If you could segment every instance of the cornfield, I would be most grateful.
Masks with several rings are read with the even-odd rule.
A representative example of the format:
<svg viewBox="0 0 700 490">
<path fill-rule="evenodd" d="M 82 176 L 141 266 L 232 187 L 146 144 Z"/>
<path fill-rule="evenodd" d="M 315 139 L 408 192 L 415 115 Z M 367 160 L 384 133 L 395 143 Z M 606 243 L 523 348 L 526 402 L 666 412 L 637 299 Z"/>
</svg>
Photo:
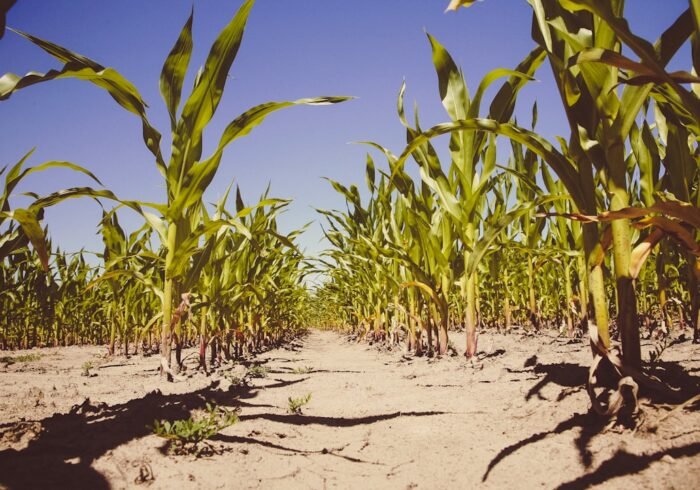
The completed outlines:
<svg viewBox="0 0 700 490">
<path fill-rule="evenodd" d="M 420 104 L 442 104 L 444 123 L 423 126 L 417 108 L 406 109 L 410 82 L 397 80 L 396 114 L 406 145 L 394 150 L 367 134 L 364 183 L 326 179 L 343 204 L 335 209 L 315 209 L 328 248 L 317 256 L 306 256 L 298 240 L 307 227 L 284 233 L 278 219 L 293 203 L 266 190 L 257 200 L 244 201 L 245 190 L 231 184 L 216 203 L 205 198 L 231 144 L 247 135 L 275 111 L 297 106 L 350 105 L 350 96 L 325 96 L 261 103 L 232 118 L 218 135 L 211 127 L 240 47 L 254 0 L 246 0 L 216 38 L 188 93 L 184 88 L 193 52 L 194 11 L 190 14 L 163 63 L 158 84 L 171 127 L 156 129 L 140 91 L 119 71 L 48 40 L 7 28 L 59 64 L 50 70 L 0 76 L 0 105 L 11 104 L 18 91 L 31 98 L 33 87 L 66 78 L 97 87 L 140 123 L 142 141 L 161 178 L 162 198 L 157 202 L 128 198 L 104 187 L 93 169 L 63 160 L 32 163 L 33 150 L 0 169 L 4 184 L 0 198 L 0 349 L 8 350 L 79 345 L 103 345 L 109 358 L 157 355 L 162 382 L 182 380 L 188 348 L 194 350 L 198 369 L 209 376 L 224 364 L 295 342 L 313 329 L 338 331 L 353 339 L 403 351 L 405 359 L 427 358 L 447 363 L 449 357 L 463 354 L 465 366 L 479 367 L 485 334 L 542 338 L 566 338 L 590 355 L 587 391 L 592 409 L 603 417 L 615 417 L 629 401 L 624 392 L 645 395 L 659 393 L 676 403 L 685 400 L 651 370 L 641 343 L 648 339 L 688 338 L 700 344 L 700 2 L 694 1 L 654 42 L 637 35 L 626 21 L 624 0 L 529 0 L 533 44 L 516 66 L 490 70 L 475 88 L 466 86 L 465 73 L 438 38 L 426 32 L 436 78 L 435 99 Z M 98 252 L 66 250 L 51 238 L 52 223 L 44 217 L 46 210 L 73 198 L 100 203 L 101 219 L 95 226 L 104 247 Z M 568 123 L 554 141 L 538 132 L 538 103 L 522 108 L 521 93 L 544 72 L 551 73 L 557 91 L 551 95 Z M 24 186 L 29 174 L 48 179 L 55 168 L 95 183 L 36 194 Z M 323 395 L 289 396 L 286 417 L 304 418 Z M 479 17 L 479 1 L 453 0 L 447 10 Z M 207 438 L 239 420 L 232 414 L 226 424 L 198 427 Z M 125 230 L 123 213 L 136 213 L 142 226 Z M 155 422 L 173 440 L 180 426 Z M 680 61 L 689 69 L 670 71 L 680 54 L 691 56 Z M 285 373 L 314 374 L 314 366 Z"/>
<path fill-rule="evenodd" d="M 485 76 L 471 98 L 462 73 L 444 47 L 429 35 L 440 95 L 450 121 L 422 131 L 416 114 L 412 125 L 404 112 L 404 85 L 398 94 L 398 118 L 406 130 L 407 147 L 398 156 L 375 142 L 369 144 L 387 160 L 387 171 L 377 172 L 372 155 L 367 156 L 368 203 L 363 204 L 357 187 L 330 182 L 347 202 L 347 211 L 320 211 L 327 218 L 327 238 L 332 245 L 321 268 L 332 278 L 318 293 L 323 301 L 342 306 L 340 315 L 322 316 L 325 326 L 346 326 L 366 335 L 396 338 L 399 327 L 406 332 L 410 351 L 446 354 L 449 328 L 464 328 L 467 334 L 466 357 L 476 354 L 478 328 L 510 329 L 514 323 L 527 329 L 558 328 L 570 335 L 594 328 L 602 349 L 609 350 L 611 335 L 621 340 L 625 367 L 641 369 L 640 329 L 692 328 L 696 341 L 700 340 L 699 306 L 698 189 L 697 92 L 682 85 L 700 81 L 693 72 L 666 72 L 664 66 L 688 39 L 696 43 L 697 25 L 692 8 L 685 11 L 654 45 L 634 35 L 622 18 L 623 2 L 574 1 L 570 2 L 533 1 L 533 36 L 537 45 L 514 70 L 496 69 Z M 530 128 L 518 125 L 512 118 L 519 91 L 547 62 L 553 70 L 571 132 L 556 145 L 536 133 L 537 105 L 533 106 Z M 441 163 L 432 139 L 449 134 L 449 164 Z M 485 112 L 481 107 L 486 89 L 505 77 Z M 419 166 L 421 181 L 416 183 L 404 169 L 410 159 Z M 510 154 L 501 158 L 496 138 L 510 140 Z M 620 53 L 624 45 L 642 60 L 638 63 Z"/>
<path fill-rule="evenodd" d="M 142 120 L 143 139 L 163 179 L 167 197 L 161 204 L 121 200 L 110 191 L 90 188 L 71 188 L 37 198 L 28 208 L 10 209 L 9 194 L 25 175 L 60 165 L 96 177 L 84 168 L 67 162 L 49 162 L 40 166 L 22 169 L 28 155 L 7 171 L 2 220 L 12 220 L 3 237 L 2 259 L 18 266 L 8 266 L 2 287 L 8 312 L 16 304 L 30 305 L 11 291 L 16 283 L 31 280 L 38 284 L 26 301 L 40 301 L 39 317 L 20 315 L 5 326 L 5 346 L 61 345 L 78 339 L 99 342 L 108 338 L 103 329 L 109 329 L 109 352 L 114 353 L 117 335 L 127 352 L 128 343 L 146 342 L 160 350 L 162 374 L 172 379 L 172 345 L 176 354 L 176 365 L 181 366 L 181 348 L 197 336 L 200 340 L 202 366 L 206 369 L 204 358 L 207 345 L 212 344 L 214 359 L 219 343 L 229 352 L 232 344 L 249 342 L 253 350 L 261 347 L 263 342 L 276 342 L 300 328 L 304 301 L 302 257 L 293 242 L 296 232 L 284 235 L 277 232 L 276 215 L 288 202 L 264 196 L 255 204 L 246 208 L 237 190 L 235 212 L 226 208 L 226 197 L 209 211 L 202 197 L 217 172 L 226 146 L 247 134 L 273 111 L 296 105 L 321 105 L 342 102 L 348 97 L 320 97 L 287 102 L 270 102 L 256 105 L 231 121 L 222 133 L 214 153 L 204 159 L 202 155 L 203 131 L 213 117 L 223 93 L 227 75 L 239 49 L 253 0 L 248 0 L 218 36 L 179 114 L 183 83 L 191 57 L 193 14 L 189 17 L 163 65 L 159 88 L 170 115 L 172 147 L 167 165 L 160 146 L 161 135 L 149 122 L 144 101 L 135 87 L 117 71 L 57 45 L 28 34 L 17 32 L 65 65 L 46 74 L 4 75 L 0 87 L 0 99 L 8 99 L 13 93 L 39 83 L 62 78 L 77 78 L 91 83 L 108 92 L 119 105 Z M 54 269 L 49 268 L 50 246 L 39 223 L 45 208 L 72 197 L 104 197 L 119 205 L 104 214 L 100 226 L 105 248 L 99 267 L 89 268 L 79 254 L 75 265 L 57 251 Z M 117 210 L 126 205 L 144 216 L 145 226 L 128 236 L 118 223 Z M 95 299 L 101 307 L 89 316 L 89 325 L 63 312 L 82 308 L 77 302 L 94 305 Z M 27 255 L 26 246 L 31 242 L 39 257 L 41 268 Z M 88 338 L 77 332 L 99 325 Z M 26 327 L 36 323 L 30 336 Z M 183 319 L 191 308 L 188 323 Z M 153 329 L 160 325 L 160 337 Z M 88 289 L 90 295 L 76 294 Z"/>
</svg>

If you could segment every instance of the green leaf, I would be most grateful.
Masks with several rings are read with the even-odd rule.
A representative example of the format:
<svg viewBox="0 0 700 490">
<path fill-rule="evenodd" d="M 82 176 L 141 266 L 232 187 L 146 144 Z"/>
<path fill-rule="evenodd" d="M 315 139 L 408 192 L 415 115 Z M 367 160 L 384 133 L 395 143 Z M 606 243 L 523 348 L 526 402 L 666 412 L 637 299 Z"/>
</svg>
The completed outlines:
<svg viewBox="0 0 700 490">
<path fill-rule="evenodd" d="M 430 34 L 426 33 L 431 44 L 433 61 L 438 77 L 440 97 L 444 106 L 452 120 L 465 119 L 469 105 L 469 93 L 463 77 L 460 71 L 452 58 L 446 49 Z"/>
<path fill-rule="evenodd" d="M 640 62 L 658 78 L 668 84 L 696 120 L 700 119 L 700 103 L 697 98 L 680 86 L 664 69 L 665 64 L 668 63 L 668 59 L 660 59 L 660 54 L 669 55 L 668 51 L 660 51 L 664 47 L 668 47 L 674 44 L 679 47 L 678 42 L 671 42 L 670 35 L 665 32 L 657 46 L 653 46 L 646 40 L 632 33 L 626 20 L 616 15 L 611 8 L 610 3 L 606 0 L 561 0 L 563 5 L 574 10 L 586 10 L 600 17 L 619 38 L 640 58 Z M 674 26 L 680 25 L 674 22 Z"/>
<path fill-rule="evenodd" d="M 227 126 L 222 135 L 216 152 L 221 151 L 230 143 L 239 138 L 247 135 L 257 126 L 270 114 L 278 110 L 288 107 L 303 105 L 315 106 L 336 104 L 342 102 L 353 99 L 352 97 L 340 96 L 325 96 L 327 97 L 306 98 L 293 101 L 269 102 L 256 106 L 243 113 L 235 119 Z"/>
<path fill-rule="evenodd" d="M 456 10 L 461 7 L 467 8 L 473 5 L 478 1 L 476 0 L 451 0 L 446 10 L 448 11 L 452 10 Z"/>
<path fill-rule="evenodd" d="M 194 160 L 198 159 L 201 151 L 201 133 L 213 116 L 217 109 L 222 96 L 230 68 L 237 55 L 243 36 L 249 13 L 253 6 L 255 0 L 246 0 L 231 21 L 219 34 L 212 46 L 197 84 L 188 98 L 183 108 L 174 139 L 174 143 L 179 145 L 180 151 L 184 151 L 187 145 L 194 153 Z M 176 168 L 175 176 L 179 174 L 179 168 Z M 185 161 L 176 166 L 187 165 Z"/>
<path fill-rule="evenodd" d="M 31 209 L 17 209 L 7 212 L 0 213 L 6 217 L 17 221 L 20 225 L 24 233 L 32 244 L 39 257 L 43 270 L 48 271 L 49 252 L 47 246 L 45 234 L 39 223 L 37 216 L 37 211 Z"/>
<path fill-rule="evenodd" d="M 413 287 L 417 288 L 427 294 L 436 305 L 441 305 L 441 301 L 437 292 L 434 288 L 427 284 L 423 282 L 419 281 L 408 281 L 400 285 L 402 288 Z"/>
<path fill-rule="evenodd" d="M 534 12 L 534 18 L 537 23 L 545 44 L 545 47 L 548 52 L 552 52 L 553 46 L 551 35 L 547 22 L 547 18 L 544 5 L 543 6 L 542 0 L 528 0 Z"/>
<path fill-rule="evenodd" d="M 631 147 L 636 159 L 639 169 L 642 202 L 648 207 L 655 203 L 654 195 L 659 177 L 660 163 L 660 158 L 654 137 L 646 121 L 643 122 L 642 131 L 637 130 L 634 125 L 630 137 Z"/>
<path fill-rule="evenodd" d="M 452 121 L 470 118 L 470 100 L 468 90 L 463 75 L 446 49 L 431 35 L 427 34 L 431 45 L 433 62 L 438 78 L 439 93 L 443 105 Z M 451 157 L 459 172 L 460 181 L 463 192 L 468 195 L 471 191 L 475 164 L 474 155 L 477 150 L 474 144 L 475 134 L 468 132 L 459 132 L 451 135 L 450 143 Z M 431 148 L 426 146 L 425 151 L 424 163 L 430 163 L 429 156 Z M 415 131 L 406 125 L 409 135 L 409 139 L 413 139 Z M 434 171 L 431 176 L 435 179 L 441 179 Z M 418 117 L 416 112 L 416 128 L 418 131 Z"/>
<path fill-rule="evenodd" d="M 464 276 L 469 277 L 476 272 L 479 265 L 487 253 L 494 250 L 491 246 L 497 238 L 501 236 L 504 230 L 513 222 L 530 213 L 535 206 L 535 203 L 524 203 L 519 205 L 514 209 L 502 216 L 494 223 L 488 224 L 482 236 L 477 242 L 469 255 L 469 259 L 465 267 Z"/>
<path fill-rule="evenodd" d="M 23 156 L 16 164 L 11 167 L 6 176 L 5 184 L 3 192 L 0 196 L 0 211 L 9 211 L 9 205 L 7 200 L 14 189 L 21 179 L 20 175 L 22 174 L 22 166 L 35 150 L 36 149 L 32 149 Z M 0 173 L 0 175 L 6 171 L 7 167 L 4 167 Z"/>
<path fill-rule="evenodd" d="M 519 91 L 533 76 L 544 61 L 546 57 L 546 51 L 542 48 L 538 46 L 531 51 L 518 65 L 514 70 L 531 78 L 517 76 L 513 76 L 506 82 L 501 87 L 494 97 L 489 109 L 489 118 L 501 122 L 508 122 L 511 118 L 514 110 L 516 98 Z"/>
<path fill-rule="evenodd" d="M 67 199 L 83 197 L 105 198 L 119 202 L 127 203 L 129 201 L 122 201 L 109 190 L 98 190 L 88 187 L 75 187 L 54 192 L 46 196 L 41 197 L 33 202 L 30 207 L 30 209 L 38 209 L 55 205 Z M 136 204 L 131 203 L 130 207 L 140 210 Z"/>
<path fill-rule="evenodd" d="M 11 182 L 7 182 L 8 186 L 12 185 L 13 188 L 21 179 L 33 173 L 43 171 L 50 168 L 66 168 L 86 175 L 102 186 L 102 182 L 91 172 L 85 168 L 79 165 L 64 161 L 50 161 L 33 167 L 27 168 L 14 178 Z"/>
<path fill-rule="evenodd" d="M 116 70 L 107 68 L 88 58 L 71 51 L 58 45 L 23 32 L 13 30 L 65 64 L 61 70 L 51 70 L 44 74 L 35 72 L 31 72 L 22 77 L 9 73 L 0 77 L 0 101 L 8 98 L 15 92 L 25 87 L 55 79 L 68 78 L 74 78 L 88 81 L 107 91 L 117 103 L 129 111 L 139 116 L 142 122 L 143 138 L 147 147 L 155 157 L 159 171 L 164 175 L 166 170 L 160 148 L 161 135 L 151 125 L 146 116 L 146 105 L 136 88 Z"/>
<path fill-rule="evenodd" d="M 473 100 L 469 108 L 467 118 L 479 117 L 480 104 L 484 94 L 491 84 L 497 80 L 506 76 L 510 76 L 508 84 L 517 79 L 521 79 L 525 81 L 531 81 L 536 80 L 531 75 L 514 70 L 503 68 L 499 68 L 491 71 L 483 78 L 478 87 Z"/>
<path fill-rule="evenodd" d="M 366 180 L 368 188 L 372 194 L 374 193 L 376 188 L 375 184 L 376 180 L 375 165 L 371 155 L 367 152 L 366 159 Z"/>
<path fill-rule="evenodd" d="M 586 200 L 581 187 L 575 164 L 557 150 L 547 141 L 537 134 L 511 124 L 505 123 L 500 124 L 493 120 L 477 118 L 441 124 L 433 127 L 414 138 L 404 150 L 397 161 L 396 166 L 402 168 L 407 158 L 422 144 L 431 139 L 444 134 L 461 131 L 485 131 L 504 136 L 514 141 L 521 143 L 548 163 L 563 182 L 579 209 L 586 209 Z"/>
<path fill-rule="evenodd" d="M 142 215 L 145 219 L 150 227 L 155 230 L 159 237 L 161 243 L 167 243 L 167 230 L 165 221 L 153 214 L 149 212 L 143 212 Z"/>
<path fill-rule="evenodd" d="M 164 296 L 163 291 L 153 283 L 150 277 L 147 276 L 138 271 L 130 269 L 119 269 L 117 270 L 112 270 L 101 275 L 90 282 L 85 289 L 87 291 L 93 288 L 102 282 L 112 280 L 119 277 L 127 277 L 135 279 L 145 286 L 163 302 Z M 162 317 L 162 312 L 159 317 Z"/>
<path fill-rule="evenodd" d="M 218 169 L 226 146 L 237 139 L 248 134 L 257 126 L 271 113 L 284 108 L 299 105 L 327 105 L 349 100 L 349 97 L 320 97 L 281 102 L 270 102 L 253 107 L 239 116 L 227 126 L 222 135 L 218 147 L 212 156 L 205 160 L 194 164 L 186 173 L 172 203 L 170 212 L 173 217 L 180 216 L 183 210 L 200 201 L 202 195 L 213 179 Z"/>
<path fill-rule="evenodd" d="M 183 82 L 190 61 L 193 45 L 192 36 L 193 8 L 189 17 L 183 28 L 175 44 L 167 57 L 161 72 L 160 81 L 160 92 L 164 100 L 170 116 L 172 130 L 175 131 L 177 123 L 177 111 L 180 101 Z"/>
<path fill-rule="evenodd" d="M 166 269 L 166 274 L 170 277 L 179 277 L 183 275 L 190 264 L 190 259 L 199 248 L 200 239 L 203 237 L 206 239 L 210 237 L 223 227 L 232 227 L 245 236 L 247 239 L 252 240 L 252 236 L 251 232 L 244 224 L 237 220 L 212 220 L 206 223 L 201 224 L 195 229 L 182 241 L 174 252 L 174 256 L 170 263 L 169 269 Z"/>
</svg>

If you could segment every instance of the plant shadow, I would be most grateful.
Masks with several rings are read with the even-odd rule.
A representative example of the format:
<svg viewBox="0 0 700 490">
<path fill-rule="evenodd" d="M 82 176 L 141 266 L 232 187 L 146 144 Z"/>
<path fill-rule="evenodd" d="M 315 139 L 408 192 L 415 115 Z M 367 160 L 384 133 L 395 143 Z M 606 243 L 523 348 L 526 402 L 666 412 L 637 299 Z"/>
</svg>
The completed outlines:
<svg viewBox="0 0 700 490">
<path fill-rule="evenodd" d="M 607 421 L 593 413 L 577 413 L 568 419 L 561 422 L 551 430 L 536 433 L 516 443 L 502 449 L 490 462 L 482 478 L 482 482 L 485 482 L 493 469 L 502 461 L 519 450 L 527 446 L 538 442 L 550 436 L 563 433 L 573 429 L 580 428 L 580 433 L 575 440 L 575 444 L 579 452 L 582 463 L 587 467 L 591 465 L 593 456 L 589 448 L 591 442 L 595 436 L 601 432 Z"/>
<path fill-rule="evenodd" d="M 538 442 L 550 436 L 563 433 L 570 430 L 578 429 L 579 433 L 575 440 L 581 463 L 587 469 L 593 464 L 593 454 L 589 448 L 592 441 L 610 421 L 592 412 L 576 414 L 558 424 L 551 430 L 536 433 L 516 443 L 502 449 L 490 462 L 481 480 L 485 482 L 493 469 L 506 458 L 524 447 Z M 563 485 L 561 488 L 584 488 L 604 481 L 608 478 L 634 473 L 642 470 L 668 453 L 673 457 L 691 456 L 700 452 L 700 442 L 685 446 L 674 448 L 666 452 L 660 452 L 647 455 L 636 455 L 620 450 L 609 460 L 603 463 L 594 471 Z M 541 394 L 542 389 L 551 382 L 564 388 L 558 400 L 584 388 L 588 377 L 588 369 L 579 365 L 569 363 L 539 364 L 535 360 L 527 360 L 532 368 L 530 372 L 545 375 L 526 393 L 526 401 L 534 396 L 547 401 Z M 689 374 L 693 371 L 686 369 L 678 362 L 659 362 L 645 370 L 650 374 L 660 378 L 674 390 L 672 400 L 663 392 L 647 390 L 642 391 L 642 395 L 652 403 L 663 403 L 692 397 L 700 391 L 700 378 Z"/>
<path fill-rule="evenodd" d="M 243 385 L 232 386 L 227 390 L 220 389 L 218 381 L 209 386 L 191 393 L 166 395 L 156 390 L 140 398 L 109 406 L 103 403 L 93 404 L 88 398 L 81 405 L 76 405 L 67 413 L 57 414 L 39 421 L 40 427 L 36 436 L 24 449 L 8 448 L 0 452 L 0 487 L 13 488 L 75 488 L 108 489 L 110 485 L 103 475 L 91 467 L 93 462 L 114 448 L 150 434 L 150 427 L 156 419 L 175 420 L 189 417 L 192 410 L 203 409 L 207 402 L 234 408 L 239 405 L 238 398 L 249 399 L 256 397 L 258 388 Z M 2 438 L 25 421 L 18 424 L 6 424 L 0 434 Z M 288 383 L 278 383 L 264 388 L 282 387 Z"/>
<path fill-rule="evenodd" d="M 694 456 L 700 453 L 700 441 L 683 446 L 659 451 L 650 454 L 638 455 L 630 453 L 624 450 L 619 450 L 609 459 L 603 462 L 595 471 L 583 475 L 559 486 L 558 489 L 565 490 L 571 490 L 585 488 L 604 483 L 616 477 L 641 472 L 650 466 L 653 462 L 661 460 L 663 457 L 668 456 L 675 459 Z"/>
<path fill-rule="evenodd" d="M 694 370 L 684 367 L 682 363 L 673 361 L 658 361 L 648 368 L 648 373 L 662 380 L 671 390 L 675 396 L 670 397 L 662 392 L 650 392 L 645 394 L 652 402 L 661 403 L 682 401 L 700 393 L 700 377 L 693 375 Z"/>
<path fill-rule="evenodd" d="M 193 410 L 203 409 L 207 402 L 232 409 L 239 406 L 265 408 L 270 406 L 242 401 L 256 398 L 258 391 L 285 387 L 301 382 L 306 378 L 288 381 L 278 380 L 264 386 L 233 385 L 223 390 L 216 381 L 207 387 L 190 393 L 166 395 L 156 390 L 140 398 L 119 404 L 92 403 L 87 398 L 81 405 L 76 405 L 67 413 L 57 414 L 39 421 L 4 425 L 0 432 L 0 439 L 16 431 L 25 434 L 31 425 L 36 435 L 23 450 L 10 448 L 0 451 L 0 488 L 72 488 L 109 489 L 110 484 L 103 474 L 92 467 L 95 461 L 110 451 L 131 441 L 151 434 L 150 427 L 156 419 L 172 421 L 190 417 Z M 314 424 L 332 427 L 348 427 L 375 423 L 400 417 L 419 417 L 439 415 L 444 412 L 396 412 L 358 418 L 288 415 L 262 413 L 241 416 L 240 421 L 260 419 L 301 426 Z M 254 442 L 241 437 L 219 435 L 214 439 L 226 442 Z M 357 462 L 366 462 L 362 460 L 336 455 Z M 294 448 L 278 448 L 293 452 Z"/>
<path fill-rule="evenodd" d="M 344 417 L 313 416 L 307 415 L 289 414 L 285 415 L 281 414 L 273 414 L 265 413 L 240 416 L 241 421 L 247 420 L 262 419 L 275 422 L 296 425 L 321 425 L 331 427 L 352 427 L 360 425 L 367 425 L 406 416 L 407 417 L 423 417 L 441 415 L 447 414 L 449 412 L 433 411 L 428 411 L 424 412 L 395 412 L 384 414 L 361 417 L 356 418 Z"/>
<path fill-rule="evenodd" d="M 580 365 L 576 364 L 563 362 L 554 364 L 536 364 L 532 372 L 539 374 L 544 374 L 544 377 L 535 384 L 527 393 L 525 399 L 530 400 L 533 396 L 537 396 L 540 400 L 549 400 L 540 393 L 546 385 L 553 383 L 565 388 L 575 388 L 585 384 L 588 377 L 588 369 Z"/>
</svg>

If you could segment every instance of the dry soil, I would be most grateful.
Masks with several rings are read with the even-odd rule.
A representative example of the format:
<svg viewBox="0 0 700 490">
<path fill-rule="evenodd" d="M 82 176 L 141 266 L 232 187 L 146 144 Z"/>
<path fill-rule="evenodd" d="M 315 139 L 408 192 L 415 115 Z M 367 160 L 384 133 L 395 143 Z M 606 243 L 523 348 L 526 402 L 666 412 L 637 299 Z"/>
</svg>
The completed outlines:
<svg viewBox="0 0 700 490">
<path fill-rule="evenodd" d="M 485 334 L 480 340 L 480 362 L 474 366 L 458 356 L 440 359 L 412 358 L 398 349 L 388 353 L 330 332 L 314 331 L 288 347 L 270 351 L 244 363 L 224 365 L 210 376 L 194 371 L 195 358 L 188 359 L 189 370 L 173 384 L 162 381 L 157 375 L 158 357 L 106 357 L 102 347 L 69 347 L 5 353 L 10 357 L 39 353 L 40 359 L 27 362 L 0 362 L 0 487 L 11 488 L 449 488 L 700 488 L 700 411 L 670 409 L 644 402 L 636 428 L 606 427 L 606 422 L 589 413 L 589 402 L 584 387 L 591 353 L 582 342 L 547 336 L 535 338 L 518 335 Z M 155 419 L 182 420 L 208 402 L 240 410 L 240 420 L 197 449 L 199 454 L 174 455 L 172 446 L 149 430 Z M 687 341 L 679 341 L 665 349 L 657 372 L 685 386 L 684 397 L 699 392 L 700 349 Z M 312 394 L 301 414 L 289 413 L 289 397 L 298 398 Z M 252 362 L 268 370 L 263 379 L 244 376 Z M 460 347 L 464 338 L 456 333 L 451 340 Z M 85 362 L 91 363 L 90 376 L 83 376 Z"/>
</svg>

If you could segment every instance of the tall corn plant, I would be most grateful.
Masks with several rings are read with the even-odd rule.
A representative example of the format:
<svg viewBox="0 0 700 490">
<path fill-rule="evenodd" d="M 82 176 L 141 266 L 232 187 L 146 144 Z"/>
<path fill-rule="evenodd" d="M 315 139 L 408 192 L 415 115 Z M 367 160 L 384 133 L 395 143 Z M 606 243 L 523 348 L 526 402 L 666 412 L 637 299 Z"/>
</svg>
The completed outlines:
<svg viewBox="0 0 700 490">
<path fill-rule="evenodd" d="M 246 135 L 272 112 L 289 106 L 330 104 L 346 101 L 348 97 L 319 97 L 286 102 L 269 102 L 253 107 L 237 117 L 225 128 L 213 153 L 207 157 L 202 156 L 203 133 L 219 106 L 231 66 L 237 55 L 254 0 L 246 0 L 233 18 L 220 33 L 211 48 L 203 68 L 197 74 L 193 89 L 179 112 L 183 83 L 189 64 L 193 47 L 192 34 L 193 14 L 189 17 L 164 63 L 160 78 L 160 91 L 170 115 L 172 142 L 170 157 L 167 165 L 160 146 L 161 134 L 151 125 L 146 114 L 146 105 L 137 89 L 117 71 L 57 45 L 28 34 L 15 31 L 65 64 L 59 69 L 42 74 L 31 73 L 21 77 L 11 74 L 4 75 L 0 80 L 0 98 L 6 98 L 18 90 L 34 84 L 61 78 L 76 78 L 90 82 L 107 91 L 121 107 L 138 116 L 142 122 L 144 142 L 154 158 L 156 166 L 163 178 L 166 189 L 166 201 L 158 204 L 142 203 L 161 215 L 143 212 L 147 221 L 157 233 L 166 251 L 163 267 L 164 279 L 162 294 L 162 337 L 161 342 L 162 374 L 170 376 L 171 342 L 171 331 L 179 321 L 173 315 L 173 308 L 181 293 L 181 283 L 197 247 L 182 247 L 201 237 L 205 238 L 226 225 L 246 233 L 238 220 L 220 220 L 203 225 L 199 221 L 198 217 L 202 204 L 202 196 L 212 181 L 221 163 L 225 148 L 232 142 Z"/>
<path fill-rule="evenodd" d="M 687 114 L 697 117 L 697 99 L 680 87 L 679 81 L 691 81 L 684 74 L 668 75 L 663 68 L 692 31 L 689 11 L 685 12 L 662 36 L 655 46 L 632 34 L 623 18 L 624 1 L 604 2 L 592 0 L 567 2 L 550 1 L 533 2 L 536 41 L 546 48 L 573 132 L 568 146 L 579 168 L 591 167 L 597 172 L 608 199 L 605 209 L 614 212 L 630 207 L 632 185 L 625 145 L 628 141 L 635 155 L 650 150 L 652 142 L 635 137 L 635 122 L 657 84 L 688 104 Z M 614 219 L 610 225 L 617 294 L 617 312 L 625 363 L 639 369 L 641 361 L 636 295 L 634 281 L 645 256 L 639 254 L 639 246 L 648 247 L 649 239 L 635 246 L 632 240 L 633 230 L 628 219 Z M 650 159 L 637 158 L 636 163 L 645 186 L 653 173 Z M 643 64 L 634 63 L 620 55 L 623 42 L 642 58 Z M 619 83 L 625 84 L 623 90 L 615 90 Z M 687 201 L 687 193 L 676 196 Z M 657 76 L 649 78 L 649 70 Z M 647 187 L 647 196 L 653 191 Z M 587 224 L 584 231 L 593 227 Z"/>
</svg>

